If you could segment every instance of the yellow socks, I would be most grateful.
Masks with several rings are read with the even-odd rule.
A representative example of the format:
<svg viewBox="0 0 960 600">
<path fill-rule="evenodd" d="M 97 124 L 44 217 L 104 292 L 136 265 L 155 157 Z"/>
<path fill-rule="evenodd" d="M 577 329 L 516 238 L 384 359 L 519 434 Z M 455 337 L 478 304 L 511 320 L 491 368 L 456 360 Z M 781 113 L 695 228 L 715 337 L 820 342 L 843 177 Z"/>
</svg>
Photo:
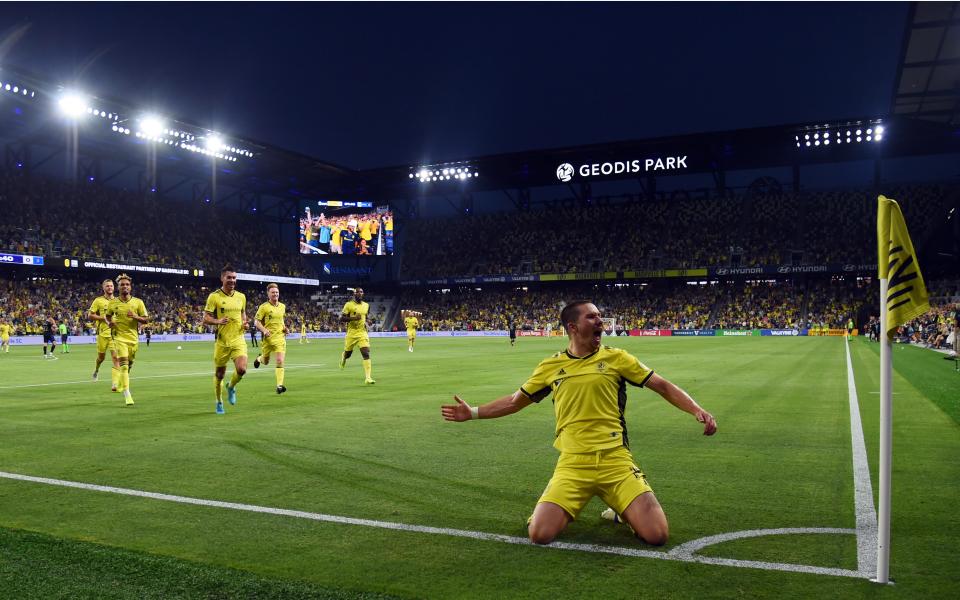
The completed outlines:
<svg viewBox="0 0 960 600">
<path fill-rule="evenodd" d="M 233 388 L 238 384 L 242 377 L 235 372 L 234 373 L 231 378 L 229 385 L 229 387 Z"/>
<path fill-rule="evenodd" d="M 118 388 L 119 391 L 129 390 L 129 367 L 125 364 L 121 364 L 119 377 Z"/>
<path fill-rule="evenodd" d="M 363 359 L 362 362 L 365 375 L 366 379 L 371 379 L 372 364 L 370 359 Z"/>
<path fill-rule="evenodd" d="M 276 382 L 277 386 L 282 386 L 284 382 L 284 367 L 276 367 L 275 372 Z"/>
<path fill-rule="evenodd" d="M 120 381 L 120 367 L 111 367 L 111 379 L 112 387 L 119 389 Z"/>
</svg>

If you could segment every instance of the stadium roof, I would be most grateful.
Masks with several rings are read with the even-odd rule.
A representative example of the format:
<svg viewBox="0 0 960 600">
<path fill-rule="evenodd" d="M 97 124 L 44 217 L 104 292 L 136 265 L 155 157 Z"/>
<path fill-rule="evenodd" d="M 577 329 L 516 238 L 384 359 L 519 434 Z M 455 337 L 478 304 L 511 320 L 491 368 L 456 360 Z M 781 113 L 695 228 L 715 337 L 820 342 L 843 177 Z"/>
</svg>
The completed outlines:
<svg viewBox="0 0 960 600">
<path fill-rule="evenodd" d="M 403 195 L 441 195 L 483 191 L 518 189 L 550 185 L 576 185 L 586 183 L 700 173 L 713 173 L 720 183 L 724 172 L 832 163 L 946 153 L 960 153 L 960 139 L 952 128 L 943 123 L 926 122 L 897 116 L 890 118 L 847 118 L 818 123 L 799 123 L 780 126 L 713 132 L 562 148 L 538 150 L 462 159 L 431 165 L 411 165 L 361 171 L 357 175 L 368 193 Z M 416 175 L 421 171 L 456 167 L 467 164 L 479 176 L 467 180 L 433 181 L 422 183 Z M 884 137 L 879 141 L 871 140 L 870 129 L 880 126 Z M 564 165 L 575 167 L 568 179 L 561 179 L 560 167 Z M 640 162 L 617 172 L 617 163 L 629 163 Z M 603 173 L 604 163 L 613 164 L 614 173 Z M 823 140 L 828 135 L 832 143 L 820 144 L 813 136 Z M 676 164 L 684 157 L 682 167 Z"/>
<path fill-rule="evenodd" d="M 907 20 L 907 29 L 893 95 L 892 114 L 950 124 L 954 126 L 960 125 L 960 2 L 916 2 L 911 4 Z"/>
</svg>

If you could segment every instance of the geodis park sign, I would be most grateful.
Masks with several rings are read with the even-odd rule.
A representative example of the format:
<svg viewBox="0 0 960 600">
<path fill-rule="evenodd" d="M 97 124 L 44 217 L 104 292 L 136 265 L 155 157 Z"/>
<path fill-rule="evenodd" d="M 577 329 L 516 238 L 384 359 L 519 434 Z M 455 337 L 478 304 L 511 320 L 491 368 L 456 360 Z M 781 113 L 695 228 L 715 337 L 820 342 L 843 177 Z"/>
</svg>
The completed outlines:
<svg viewBox="0 0 960 600">
<path fill-rule="evenodd" d="M 600 162 L 587 162 L 578 164 L 562 163 L 556 169 L 556 176 L 559 181 L 565 183 L 578 179 L 586 180 L 597 179 L 610 176 L 629 175 L 633 174 L 675 171 L 688 169 L 688 155 L 681 156 L 662 156 L 634 159 Z"/>
</svg>

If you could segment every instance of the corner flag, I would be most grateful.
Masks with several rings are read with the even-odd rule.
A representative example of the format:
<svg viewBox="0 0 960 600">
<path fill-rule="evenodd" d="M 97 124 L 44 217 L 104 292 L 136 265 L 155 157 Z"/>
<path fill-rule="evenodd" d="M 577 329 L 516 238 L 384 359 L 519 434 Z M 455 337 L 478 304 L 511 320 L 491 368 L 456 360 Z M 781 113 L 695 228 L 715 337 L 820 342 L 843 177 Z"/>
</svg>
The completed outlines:
<svg viewBox="0 0 960 600">
<path fill-rule="evenodd" d="M 889 581 L 892 455 L 892 333 L 900 326 L 930 310 L 927 292 L 903 216 L 897 202 L 880 195 L 878 199 L 878 260 L 880 287 L 880 310 L 881 330 L 885 333 L 880 340 L 880 437 L 878 529 L 876 582 L 885 584 Z"/>
<path fill-rule="evenodd" d="M 898 327 L 930 310 L 928 295 L 909 234 L 899 206 L 896 201 L 880 195 L 878 199 L 878 253 L 879 279 L 888 281 L 887 298 L 881 298 L 881 310 L 886 312 L 886 333 L 888 337 Z"/>
</svg>

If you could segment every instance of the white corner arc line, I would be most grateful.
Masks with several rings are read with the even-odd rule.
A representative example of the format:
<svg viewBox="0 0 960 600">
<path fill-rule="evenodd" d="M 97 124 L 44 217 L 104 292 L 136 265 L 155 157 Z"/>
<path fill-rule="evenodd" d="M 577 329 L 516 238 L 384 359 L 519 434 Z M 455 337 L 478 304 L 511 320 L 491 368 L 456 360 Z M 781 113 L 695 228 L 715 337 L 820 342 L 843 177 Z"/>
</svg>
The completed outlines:
<svg viewBox="0 0 960 600">
<path fill-rule="evenodd" d="M 867 457 L 856 388 L 848 339 L 845 343 L 853 465 L 857 545 L 858 569 L 862 576 L 873 579 L 876 575 L 878 544 L 878 520 L 874 502 L 868 461 Z"/>
<path fill-rule="evenodd" d="M 340 516 L 189 497 L 25 475 L 0 471 L 0 478 L 35 483 L 152 499 L 184 504 L 236 510 L 341 524 L 490 541 L 520 545 L 533 545 L 527 538 L 501 534 L 417 525 Z M 672 553 L 635 548 L 601 545 L 555 542 L 542 548 L 549 549 L 588 552 L 725 566 L 858 578 L 864 577 L 861 571 L 793 564 L 696 556 L 691 553 Z M 803 529 L 802 533 L 850 533 L 850 530 L 824 528 L 811 530 Z M 741 537 L 749 537 L 764 531 L 791 533 L 801 530 L 756 530 L 742 533 Z M 709 544 L 703 541 L 725 536 L 712 536 L 686 544 L 696 543 L 698 548 Z M 738 534 L 728 534 L 726 539 L 733 539 Z"/>
</svg>

